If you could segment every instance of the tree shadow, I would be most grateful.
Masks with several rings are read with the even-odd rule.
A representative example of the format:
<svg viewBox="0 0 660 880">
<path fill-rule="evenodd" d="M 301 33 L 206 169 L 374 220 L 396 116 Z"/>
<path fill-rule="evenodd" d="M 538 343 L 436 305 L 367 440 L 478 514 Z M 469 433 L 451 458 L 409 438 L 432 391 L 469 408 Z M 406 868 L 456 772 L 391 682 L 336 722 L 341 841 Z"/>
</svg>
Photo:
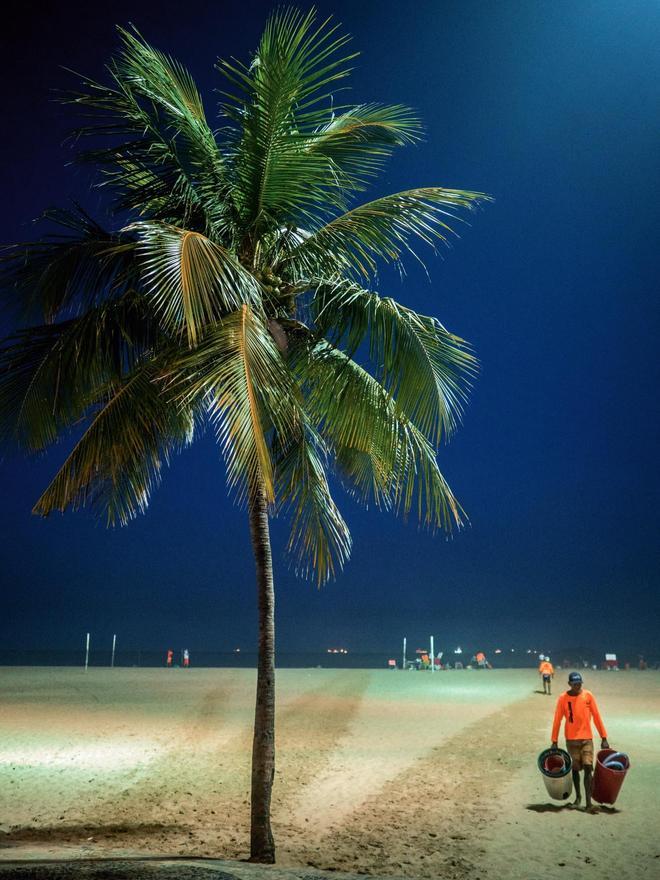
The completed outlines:
<svg viewBox="0 0 660 880">
<path fill-rule="evenodd" d="M 152 822 L 148 823 L 118 823 L 102 825 L 96 824 L 80 824 L 43 826 L 39 828 L 31 826 L 17 827 L 2 835 L 2 847 L 8 847 L 14 844 L 47 842 L 53 844 L 75 840 L 84 843 L 91 837 L 111 837 L 125 835 L 129 836 L 136 833 L 147 834 L 180 831 L 188 826 L 176 824 Z"/>
</svg>

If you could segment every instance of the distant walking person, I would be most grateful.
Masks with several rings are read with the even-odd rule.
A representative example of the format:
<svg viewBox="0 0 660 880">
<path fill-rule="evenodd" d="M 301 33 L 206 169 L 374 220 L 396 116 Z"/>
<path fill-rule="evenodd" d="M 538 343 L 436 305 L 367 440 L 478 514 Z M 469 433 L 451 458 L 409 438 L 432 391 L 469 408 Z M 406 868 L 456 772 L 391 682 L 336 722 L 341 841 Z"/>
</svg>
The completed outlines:
<svg viewBox="0 0 660 880">
<path fill-rule="evenodd" d="M 189 668 L 190 664 L 190 656 L 189 651 L 187 648 L 183 650 L 183 667 L 185 668 Z"/>
<path fill-rule="evenodd" d="M 543 690 L 544 694 L 551 695 L 551 683 L 554 676 L 554 668 L 548 656 L 540 658 L 541 660 L 538 671 L 542 678 Z"/>
<path fill-rule="evenodd" d="M 167 650 L 166 661 L 166 667 L 171 668 L 173 664 L 173 657 L 174 653 L 172 648 L 171 650 L 171 648 Z"/>
<path fill-rule="evenodd" d="M 591 722 L 593 721 L 601 737 L 601 749 L 609 748 L 606 730 L 595 699 L 591 692 L 583 688 L 582 674 L 572 671 L 568 676 L 569 690 L 561 694 L 557 701 L 551 734 L 552 746 L 556 749 L 562 719 L 565 723 L 564 730 L 566 741 L 566 747 L 572 759 L 572 772 L 576 795 L 575 801 L 569 806 L 577 808 L 581 805 L 580 770 L 584 770 L 584 782 L 587 812 L 594 813 L 599 809 L 592 805 L 591 797 L 592 789 L 592 777 L 594 754 Z"/>
</svg>

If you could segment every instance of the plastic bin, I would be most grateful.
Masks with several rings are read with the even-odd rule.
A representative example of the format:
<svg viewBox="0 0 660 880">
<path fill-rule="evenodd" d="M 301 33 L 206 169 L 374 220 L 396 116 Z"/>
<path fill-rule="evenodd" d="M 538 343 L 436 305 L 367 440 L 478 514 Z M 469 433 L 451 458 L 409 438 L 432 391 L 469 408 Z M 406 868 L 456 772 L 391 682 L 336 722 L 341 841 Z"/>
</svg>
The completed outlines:
<svg viewBox="0 0 660 880">
<path fill-rule="evenodd" d="M 541 773 L 547 792 L 555 800 L 566 800 L 571 794 L 573 788 L 572 773 L 572 762 L 569 753 L 562 749 L 556 748 L 550 748 L 543 751 L 537 759 L 537 765 Z"/>
<path fill-rule="evenodd" d="M 616 800 L 626 775 L 630 766 L 630 762 L 627 754 L 611 749 L 603 749 L 598 752 L 596 760 L 596 767 L 594 775 L 592 791 L 592 798 L 599 803 L 613 805 Z"/>
</svg>

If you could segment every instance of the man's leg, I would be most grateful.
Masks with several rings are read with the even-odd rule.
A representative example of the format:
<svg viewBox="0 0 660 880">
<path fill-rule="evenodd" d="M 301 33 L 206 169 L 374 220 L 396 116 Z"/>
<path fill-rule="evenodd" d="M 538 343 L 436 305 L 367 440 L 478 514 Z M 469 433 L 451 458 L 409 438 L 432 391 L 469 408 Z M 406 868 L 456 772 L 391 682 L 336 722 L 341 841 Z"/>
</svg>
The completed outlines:
<svg viewBox="0 0 660 880">
<path fill-rule="evenodd" d="M 581 771 L 573 769 L 572 772 L 572 777 L 575 790 L 575 799 L 570 806 L 580 807 L 581 803 L 580 772 Z"/>
<path fill-rule="evenodd" d="M 591 766 L 585 766 L 584 771 L 585 777 L 584 781 L 585 785 L 585 789 L 586 811 L 595 813 L 598 812 L 598 808 L 593 805 L 591 797 L 592 793 L 593 774 Z"/>
</svg>

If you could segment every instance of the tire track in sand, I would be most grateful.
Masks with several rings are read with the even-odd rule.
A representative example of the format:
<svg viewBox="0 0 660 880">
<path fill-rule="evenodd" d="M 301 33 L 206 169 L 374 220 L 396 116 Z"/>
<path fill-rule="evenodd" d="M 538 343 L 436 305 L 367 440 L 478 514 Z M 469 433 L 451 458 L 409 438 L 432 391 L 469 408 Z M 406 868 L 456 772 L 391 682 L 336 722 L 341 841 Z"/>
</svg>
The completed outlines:
<svg viewBox="0 0 660 880">
<path fill-rule="evenodd" d="M 353 671 L 349 678 L 345 671 L 331 672 L 324 670 L 321 681 L 306 682 L 307 691 L 285 703 L 279 702 L 276 711 L 276 770 L 272 802 L 272 823 L 278 847 L 289 837 L 291 806 L 304 788 L 329 764 L 338 744 L 345 735 L 359 709 L 369 681 L 369 672 Z M 206 837 L 213 840 L 213 851 L 230 858 L 244 858 L 249 852 L 250 795 L 250 772 L 252 729 L 251 723 L 244 737 L 238 736 L 229 744 L 228 764 L 234 771 L 223 787 L 223 797 L 219 811 L 222 821 L 206 831 Z M 244 769 L 239 773 L 235 772 L 238 765 Z"/>
<path fill-rule="evenodd" d="M 511 704 L 462 729 L 460 733 L 432 748 L 372 794 L 355 809 L 347 808 L 340 821 L 317 833 L 298 834 L 287 850 L 288 861 L 325 869 L 351 872 L 358 862 L 366 873 L 446 880 L 474 880 L 488 876 L 477 868 L 491 824 L 499 811 L 498 793 L 513 774 L 536 756 L 540 726 L 547 722 L 546 715 L 541 716 L 539 698 L 535 695 Z"/>
<path fill-rule="evenodd" d="M 300 796 L 301 789 L 319 776 L 330 765 L 337 746 L 348 733 L 361 707 L 370 679 L 369 671 L 356 670 L 347 675 L 345 671 L 338 672 L 298 699 L 279 714 L 276 721 L 276 737 L 286 744 L 277 754 L 276 784 L 273 805 L 277 821 L 284 822 L 284 815 L 289 813 Z"/>
</svg>

